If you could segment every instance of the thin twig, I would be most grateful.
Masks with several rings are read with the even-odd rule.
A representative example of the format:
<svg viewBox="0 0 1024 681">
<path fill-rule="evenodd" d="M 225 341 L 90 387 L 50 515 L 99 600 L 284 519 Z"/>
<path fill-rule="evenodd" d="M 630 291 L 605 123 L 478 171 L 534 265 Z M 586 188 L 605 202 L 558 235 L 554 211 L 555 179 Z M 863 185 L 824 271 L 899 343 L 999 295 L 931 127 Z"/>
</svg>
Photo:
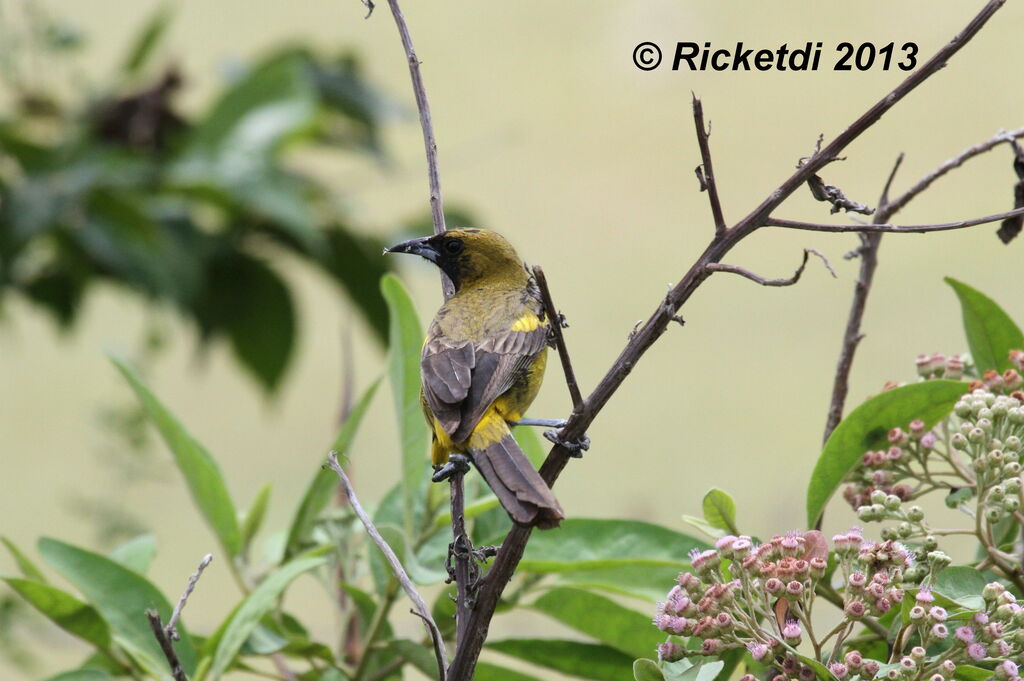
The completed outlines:
<svg viewBox="0 0 1024 681">
<path fill-rule="evenodd" d="M 169 664 L 172 676 L 175 681 L 188 681 L 188 678 L 183 669 L 172 642 L 164 629 L 158 611 L 151 609 L 147 609 L 145 613 L 149 622 L 152 631 L 163 653 Z"/>
<path fill-rule="evenodd" d="M 825 256 L 815 249 L 805 248 L 803 254 L 802 262 L 792 276 L 787 278 L 768 279 L 739 266 L 717 263 L 708 264 L 707 269 L 712 272 L 721 272 L 737 274 L 763 286 L 770 287 L 784 287 L 796 284 L 799 280 L 806 266 L 810 254 L 814 254 L 821 259 L 833 278 L 836 278 L 836 274 Z"/>
<path fill-rule="evenodd" d="M 464 640 L 472 606 L 472 586 L 471 563 L 473 559 L 471 546 L 466 546 L 470 540 L 466 529 L 464 511 L 465 504 L 464 481 L 464 471 L 458 468 L 450 478 L 450 507 L 453 539 L 451 549 L 454 562 L 454 577 L 456 584 L 456 646 L 461 645 Z"/>
<path fill-rule="evenodd" d="M 213 559 L 212 554 L 206 554 L 199 564 L 196 570 L 190 577 L 185 589 L 173 610 L 170 619 L 165 627 L 165 631 L 172 640 L 179 640 L 180 636 L 175 628 L 180 617 L 181 613 L 194 589 L 203 572 Z"/>
<path fill-rule="evenodd" d="M 537 265 L 532 268 L 533 275 L 537 284 L 546 313 L 549 319 L 549 326 L 557 349 L 574 410 L 582 406 L 583 400 L 567 348 L 562 331 L 563 327 L 563 318 L 555 306 L 542 267 Z"/>
<path fill-rule="evenodd" d="M 744 218 L 731 228 L 716 236 L 683 277 L 658 304 L 651 316 L 636 334 L 631 337 L 609 370 L 562 430 L 561 437 L 568 442 L 581 436 L 645 353 L 664 332 L 680 308 L 711 273 L 706 268 L 709 264 L 719 262 L 737 244 L 764 224 L 773 211 L 813 174 L 836 158 L 843 149 L 862 134 L 899 101 L 944 66 L 962 47 L 968 43 L 1006 0 L 989 0 L 961 31 L 929 60 L 876 103 L 835 138 L 826 148 L 809 159 Z M 489 624 L 502 592 L 513 574 L 522 556 L 532 529 L 515 525 L 506 536 L 491 568 L 478 588 L 469 626 L 469 638 L 460 644 L 449 670 L 450 681 L 467 681 L 471 679 L 486 636 Z M 569 449 L 555 444 L 539 471 L 549 486 L 553 485 L 570 458 Z"/>
<path fill-rule="evenodd" d="M 1007 218 L 1024 214 L 1024 207 L 1013 210 L 986 216 L 953 222 L 917 225 L 865 224 L 835 225 L 820 223 L 811 223 L 768 217 L 763 224 L 767 226 L 812 231 L 838 233 L 924 233 L 955 230 L 1000 221 Z"/>
<path fill-rule="evenodd" d="M 213 559 L 212 554 L 208 554 L 203 557 L 196 570 L 190 577 L 185 589 L 174 608 L 166 626 L 162 624 L 159 613 L 154 609 L 147 609 L 145 613 L 155 637 L 170 667 L 171 673 L 175 681 L 188 681 L 178 656 L 173 645 L 173 641 L 181 639 L 176 627 L 181 614 L 187 602 L 203 572 Z"/>
<path fill-rule="evenodd" d="M 416 53 L 408 26 L 398 0 L 388 0 L 389 7 L 399 33 L 406 56 L 419 116 L 426 156 L 432 220 L 434 233 L 439 234 L 445 232 L 446 228 L 440 180 L 437 146 L 429 103 L 420 68 L 420 62 Z M 441 275 L 442 289 L 446 300 L 454 294 L 454 286 L 448 277 L 442 271 Z"/>
<path fill-rule="evenodd" d="M 338 462 L 337 453 L 332 451 L 328 457 L 328 467 L 336 473 L 354 511 L 373 541 L 383 554 L 391 569 L 414 606 L 416 613 L 423 621 L 433 642 L 439 671 L 439 681 L 445 681 L 447 664 L 447 654 L 441 632 L 431 615 L 430 610 L 416 589 L 394 552 L 381 535 L 367 513 L 362 507 L 346 474 Z"/>
<path fill-rule="evenodd" d="M 701 101 L 693 94 L 693 100 L 692 107 L 697 139 L 702 161 L 701 167 L 697 169 L 698 178 L 701 182 L 701 190 L 707 191 L 715 226 L 716 235 L 720 236 L 726 230 L 726 226 L 715 179 L 709 145 L 709 133 L 705 126 Z"/>
</svg>

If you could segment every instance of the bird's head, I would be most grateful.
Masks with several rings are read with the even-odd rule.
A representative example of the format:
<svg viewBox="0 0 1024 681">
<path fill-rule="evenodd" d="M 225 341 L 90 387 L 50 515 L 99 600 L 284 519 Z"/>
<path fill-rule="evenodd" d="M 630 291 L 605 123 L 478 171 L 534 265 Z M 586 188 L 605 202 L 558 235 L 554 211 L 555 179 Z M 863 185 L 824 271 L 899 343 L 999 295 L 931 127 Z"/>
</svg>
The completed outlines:
<svg viewBox="0 0 1024 681">
<path fill-rule="evenodd" d="M 419 255 L 436 264 L 453 281 L 456 291 L 468 287 L 494 285 L 522 286 L 526 284 L 528 276 L 523 263 L 509 243 L 501 235 L 488 230 L 472 228 L 455 228 L 438 235 L 409 240 L 386 249 L 384 253 L 405 253 Z"/>
</svg>

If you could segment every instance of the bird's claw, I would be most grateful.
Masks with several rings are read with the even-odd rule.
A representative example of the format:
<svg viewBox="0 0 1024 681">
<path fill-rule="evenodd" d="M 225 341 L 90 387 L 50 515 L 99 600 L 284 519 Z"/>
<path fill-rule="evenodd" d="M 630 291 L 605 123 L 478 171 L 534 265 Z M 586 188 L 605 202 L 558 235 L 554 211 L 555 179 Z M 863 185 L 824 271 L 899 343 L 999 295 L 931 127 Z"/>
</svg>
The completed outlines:
<svg viewBox="0 0 1024 681">
<path fill-rule="evenodd" d="M 469 459 L 463 455 L 457 454 L 450 454 L 448 462 L 436 468 L 434 473 L 431 478 L 433 482 L 438 483 L 446 480 L 456 473 L 466 473 L 470 470 Z"/>
<path fill-rule="evenodd" d="M 567 441 L 561 437 L 561 430 L 552 429 L 544 432 L 543 436 L 551 442 L 568 450 L 570 456 L 574 458 L 582 458 L 582 452 L 589 449 L 591 442 L 589 437 L 585 434 L 577 440 L 573 441 Z"/>
</svg>

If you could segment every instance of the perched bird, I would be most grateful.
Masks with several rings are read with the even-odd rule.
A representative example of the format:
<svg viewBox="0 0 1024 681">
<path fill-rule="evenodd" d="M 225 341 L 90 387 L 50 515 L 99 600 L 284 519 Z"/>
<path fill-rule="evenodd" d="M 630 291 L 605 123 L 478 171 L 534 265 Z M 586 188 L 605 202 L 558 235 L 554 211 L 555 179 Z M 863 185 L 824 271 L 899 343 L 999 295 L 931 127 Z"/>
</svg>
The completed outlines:
<svg viewBox="0 0 1024 681">
<path fill-rule="evenodd" d="M 509 426 L 519 421 L 536 396 L 542 382 L 546 360 L 548 323 L 537 287 L 511 245 L 499 234 L 482 229 L 462 228 L 397 244 L 385 252 L 417 254 L 436 264 L 452 280 L 456 293 L 441 306 L 429 328 L 421 354 L 422 408 L 432 432 L 432 460 L 436 469 L 447 463 L 451 454 L 468 455 L 511 517 L 517 524 L 547 528 L 558 526 L 564 514 L 555 496 L 514 440 Z"/>
</svg>

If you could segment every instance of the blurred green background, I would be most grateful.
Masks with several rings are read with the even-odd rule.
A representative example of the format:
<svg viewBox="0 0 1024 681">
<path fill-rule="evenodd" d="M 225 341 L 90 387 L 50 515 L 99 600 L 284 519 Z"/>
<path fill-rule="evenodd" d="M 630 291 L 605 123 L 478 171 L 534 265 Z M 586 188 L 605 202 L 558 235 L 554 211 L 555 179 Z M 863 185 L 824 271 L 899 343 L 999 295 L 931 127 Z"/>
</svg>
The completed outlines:
<svg viewBox="0 0 1024 681">
<path fill-rule="evenodd" d="M 945 0 L 843 3 L 646 1 L 642 2 L 563 2 L 405 3 L 435 115 L 445 198 L 509 238 L 526 260 L 544 265 L 557 302 L 572 323 L 567 338 L 585 394 L 609 367 L 636 321 L 645 317 L 704 247 L 712 233 L 708 205 L 692 174 L 699 160 L 690 113 L 691 90 L 703 99 L 726 220 L 736 221 L 785 178 L 822 132 L 828 140 L 900 80 L 902 71 L 831 72 L 837 42 L 917 42 L 924 60 L 961 28 L 982 3 Z M 111 542 L 118 523 L 150 529 L 161 542 L 151 579 L 172 594 L 213 542 L 159 443 L 142 459 L 127 457 L 102 416 L 132 400 L 103 350 L 136 355 L 142 338 L 157 327 L 166 343 L 149 366 L 149 384 L 217 457 L 241 506 L 267 481 L 275 483 L 268 526 L 281 526 L 334 434 L 346 378 L 360 389 L 383 372 L 382 351 L 371 329 L 329 275 L 282 251 L 265 251 L 295 294 L 296 348 L 276 394 L 268 396 L 235 359 L 223 337 L 201 348 L 194 330 L 169 304 L 149 304 L 122 288 L 103 284 L 89 291 L 74 327 L 62 334 L 48 313 L 16 296 L 5 296 L 0 329 L 0 531 L 26 548 L 42 533 L 93 547 Z M 717 485 L 737 496 L 743 530 L 765 536 L 802 525 L 804 488 L 819 447 L 834 367 L 858 263 L 842 259 L 857 237 L 762 229 L 728 258 L 768 276 L 789 276 L 806 246 L 827 253 L 840 278 L 836 280 L 813 261 L 800 286 L 769 290 L 724 274 L 706 283 L 683 310 L 686 328 L 673 326 L 641 362 L 590 430 L 594 447 L 558 482 L 557 493 L 569 516 L 645 518 L 684 530 L 679 514 L 696 514 L 703 491 Z M 172 22 L 153 63 L 176 65 L 185 78 L 174 105 L 187 114 L 205 113 L 232 74 L 288 44 L 332 55 L 351 50 L 381 98 L 380 155 L 299 150 L 286 156 L 287 165 L 318 180 L 356 234 L 396 239 L 427 207 L 421 142 L 403 54 L 385 2 L 368 21 L 360 2 L 183 1 L 171 4 Z M 941 276 L 952 275 L 989 294 L 1018 320 L 1024 318 L 1020 243 L 1002 246 L 993 225 L 937 235 L 885 237 L 852 384 L 850 407 L 892 380 L 912 380 L 916 353 L 965 351 L 957 304 Z M 1024 7 L 1010 2 L 965 50 L 846 151 L 849 160 L 828 166 L 823 178 L 872 206 L 898 152 L 908 153 L 895 185 L 896 192 L 963 148 L 1024 122 L 1021 64 L 1015 53 Z M 32 73 L 70 96 L 107 81 L 140 27 L 161 5 L 93 0 L 39 4 L 83 33 L 87 42 L 59 72 L 40 62 Z M 826 46 L 819 73 L 639 72 L 630 59 L 635 44 L 654 40 L 668 52 L 676 40 L 770 47 L 821 40 Z M 944 180 L 897 217 L 897 223 L 943 222 L 1012 208 L 1010 154 L 1003 147 Z M 364 501 L 375 501 L 397 476 L 398 456 L 389 399 L 377 399 L 352 453 L 356 483 Z M 230 577 L 213 563 L 186 615 L 193 630 L 213 628 L 232 599 Z M 423 263 L 399 264 L 426 320 L 441 300 L 435 273 Z M 801 190 L 775 214 L 792 219 L 844 221 Z M 534 416 L 565 416 L 571 407 L 554 364 L 551 379 L 532 410 Z M 71 639 L 40 625 L 53 650 L 44 670 L 80 648 Z M 848 525 L 854 517 L 835 503 L 825 529 Z M 14 21 L 25 5 L 2 0 L 3 22 Z M 350 337 L 354 374 L 346 376 L 342 345 Z M 0 677 L 17 673 L 0 657 Z M 517 623 L 498 620 L 496 634 Z"/>
</svg>

